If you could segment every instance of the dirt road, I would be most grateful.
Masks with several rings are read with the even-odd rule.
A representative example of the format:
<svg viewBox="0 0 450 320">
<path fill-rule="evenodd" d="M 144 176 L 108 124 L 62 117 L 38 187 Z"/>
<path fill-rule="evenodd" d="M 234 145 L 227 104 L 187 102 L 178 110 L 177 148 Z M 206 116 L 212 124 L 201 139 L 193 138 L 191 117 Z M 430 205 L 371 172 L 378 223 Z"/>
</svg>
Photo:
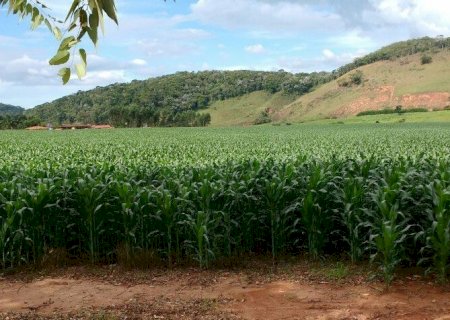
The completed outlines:
<svg viewBox="0 0 450 320">
<path fill-rule="evenodd" d="M 450 320 L 450 292 L 447 287 L 439 286 L 419 276 L 409 276 L 395 282 L 390 291 L 385 291 L 382 282 L 368 282 L 360 277 L 349 277 L 343 281 L 331 281 L 312 277 L 303 270 L 290 272 L 287 276 L 265 276 L 260 273 L 256 275 L 244 272 L 202 271 L 191 269 L 171 271 L 154 271 L 150 272 L 122 271 L 115 268 L 95 270 L 87 270 L 83 268 L 71 268 L 50 274 L 18 275 L 0 278 L 0 319 L 118 319 L 294 319 L 421 319 Z"/>
</svg>

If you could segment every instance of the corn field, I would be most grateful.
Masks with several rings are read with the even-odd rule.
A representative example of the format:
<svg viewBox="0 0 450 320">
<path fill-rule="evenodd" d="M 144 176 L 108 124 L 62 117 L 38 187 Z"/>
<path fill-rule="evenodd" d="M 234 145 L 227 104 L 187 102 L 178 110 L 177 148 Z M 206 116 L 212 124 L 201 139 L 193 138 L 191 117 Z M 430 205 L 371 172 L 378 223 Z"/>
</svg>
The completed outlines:
<svg viewBox="0 0 450 320">
<path fill-rule="evenodd" d="M 111 263 L 120 260 L 131 263 L 143 255 L 170 265 L 193 260 L 201 267 L 212 266 L 217 260 L 257 254 L 270 254 L 275 262 L 281 256 L 294 256 L 306 253 L 313 259 L 347 255 L 352 262 L 369 260 L 378 266 L 387 283 L 391 282 L 397 267 L 422 265 L 444 282 L 449 273 L 450 237 L 450 126 L 446 124 L 396 124 L 392 125 L 305 125 L 232 129 L 129 129 L 108 131 L 33 132 L 11 131 L 0 132 L 0 269 L 15 268 L 22 265 L 38 263 L 53 250 L 64 250 L 71 259 L 86 259 L 93 263 Z"/>
</svg>

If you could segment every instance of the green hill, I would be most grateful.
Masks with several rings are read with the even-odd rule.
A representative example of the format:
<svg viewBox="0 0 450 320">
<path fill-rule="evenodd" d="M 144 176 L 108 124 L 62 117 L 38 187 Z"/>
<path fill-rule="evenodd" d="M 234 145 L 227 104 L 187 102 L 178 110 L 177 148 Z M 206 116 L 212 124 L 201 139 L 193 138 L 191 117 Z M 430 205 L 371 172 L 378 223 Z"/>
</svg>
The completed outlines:
<svg viewBox="0 0 450 320">
<path fill-rule="evenodd" d="M 294 122 L 324 118 L 345 118 L 369 110 L 393 109 L 400 105 L 403 110 L 415 108 L 425 108 L 429 110 L 443 109 L 450 105 L 450 51 L 447 50 L 429 54 L 433 62 L 426 64 L 421 63 L 421 54 L 416 54 L 384 61 L 380 61 L 357 68 L 363 78 L 360 85 L 344 85 L 355 71 L 346 74 L 335 80 L 321 86 L 312 92 L 302 96 L 292 103 L 283 107 L 279 111 L 272 115 L 274 121 L 290 121 Z"/>
<path fill-rule="evenodd" d="M 69 123 L 108 123 L 118 126 L 141 126 L 146 124 L 150 126 L 188 126 L 203 125 L 209 122 L 209 117 L 208 113 L 198 111 L 207 108 L 216 102 L 243 96 L 254 92 L 263 91 L 272 94 L 285 90 L 301 90 L 307 92 L 319 84 L 329 81 L 330 73 L 312 74 L 292 74 L 281 70 L 277 72 L 243 71 L 224 71 L 180 72 L 175 74 L 142 81 L 135 81 L 125 84 L 116 84 L 70 95 L 36 107 L 26 112 L 28 116 L 38 117 L 44 121 L 56 124 Z M 292 83 L 302 83 L 298 88 L 289 89 Z"/>
<path fill-rule="evenodd" d="M 307 93 L 299 96 L 295 101 L 288 102 L 293 96 L 283 99 L 273 99 L 262 93 L 243 96 L 238 99 L 227 100 L 213 105 L 208 111 L 212 118 L 211 125 L 220 126 L 250 124 L 254 122 L 258 115 L 269 107 L 268 114 L 271 120 L 276 123 L 283 122 L 296 122 L 311 121 L 323 119 L 337 119 L 351 118 L 364 111 L 373 110 L 393 109 L 400 105 L 403 110 L 422 108 L 430 110 L 443 109 L 450 105 L 450 38 L 436 39 L 426 37 L 396 43 L 380 49 L 332 72 L 331 81 L 317 86 Z M 439 120 L 448 121 L 447 111 L 443 113 L 424 113 L 420 115 L 406 115 L 406 119 L 414 121 L 434 121 Z M 425 56 L 431 58 L 431 62 L 423 64 L 421 59 Z M 385 115 L 379 119 L 387 122 L 392 115 Z M 364 122 L 363 117 L 359 117 L 351 122 Z M 360 80 L 360 83 L 352 83 L 352 77 Z M 397 121 L 395 114 L 391 121 Z"/>
<path fill-rule="evenodd" d="M 23 113 L 24 111 L 24 109 L 20 107 L 7 104 L 0 103 L 0 116 L 13 115 L 19 115 Z"/>
<path fill-rule="evenodd" d="M 257 91 L 243 96 L 216 102 L 203 112 L 208 112 L 211 116 L 211 126 L 241 126 L 252 125 L 261 113 L 266 111 L 270 113 L 273 112 L 277 112 L 284 106 L 286 106 L 295 101 L 296 96 L 291 94 L 287 94 L 283 92 L 279 92 L 274 94 L 264 91 Z"/>
<path fill-rule="evenodd" d="M 332 118 L 346 118 L 354 116 L 361 112 L 399 108 L 406 110 L 414 108 L 443 109 L 450 105 L 450 38 L 430 38 L 426 37 L 395 43 L 358 59 L 330 73 L 325 72 L 292 74 L 281 70 L 277 72 L 231 71 L 181 72 L 171 75 L 123 84 L 116 84 L 70 95 L 36 107 L 26 112 L 27 116 L 56 124 L 69 123 L 107 123 L 117 126 L 200 126 L 210 124 L 216 126 L 250 125 L 259 122 L 298 122 Z"/>
</svg>

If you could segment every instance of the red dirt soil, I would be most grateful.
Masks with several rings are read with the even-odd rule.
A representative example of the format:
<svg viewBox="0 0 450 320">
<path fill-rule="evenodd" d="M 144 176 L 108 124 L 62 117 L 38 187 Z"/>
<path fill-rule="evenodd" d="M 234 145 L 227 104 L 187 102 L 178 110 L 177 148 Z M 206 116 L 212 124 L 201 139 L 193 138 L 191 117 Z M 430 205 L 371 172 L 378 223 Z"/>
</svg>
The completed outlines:
<svg viewBox="0 0 450 320">
<path fill-rule="evenodd" d="M 353 277 L 342 282 L 313 279 L 304 271 L 290 272 L 288 277 L 265 276 L 260 274 L 255 277 L 243 272 L 200 271 L 193 269 L 155 272 L 108 270 L 92 274 L 81 268 L 72 268 L 59 273 L 35 277 L 29 280 L 24 279 L 19 276 L 0 278 L 0 319 L 35 319 L 39 317 L 54 319 L 54 315 L 77 314 L 83 310 L 111 310 L 118 318 L 139 319 L 324 319 L 358 320 L 369 319 L 421 319 L 450 320 L 450 292 L 448 287 L 437 285 L 419 276 L 405 277 L 398 281 L 386 292 L 381 282 L 368 282 L 359 277 Z"/>
<path fill-rule="evenodd" d="M 387 107 L 391 107 L 392 108 L 400 104 L 404 109 L 412 108 L 427 108 L 430 110 L 434 108 L 444 108 L 450 104 L 450 94 L 447 92 L 433 92 L 414 94 L 410 94 L 399 96 L 395 96 L 395 86 L 382 86 L 373 89 L 363 97 L 356 100 L 351 103 L 340 108 L 331 114 L 333 116 L 340 117 L 350 115 L 355 115 L 361 112 L 371 110 L 380 110 Z"/>
</svg>

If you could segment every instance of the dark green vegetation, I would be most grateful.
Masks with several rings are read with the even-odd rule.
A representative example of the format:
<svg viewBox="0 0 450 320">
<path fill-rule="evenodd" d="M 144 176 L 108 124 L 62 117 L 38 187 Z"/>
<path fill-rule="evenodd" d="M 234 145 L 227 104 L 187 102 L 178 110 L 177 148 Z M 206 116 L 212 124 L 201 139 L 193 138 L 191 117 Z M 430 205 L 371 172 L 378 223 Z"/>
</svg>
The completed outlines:
<svg viewBox="0 0 450 320">
<path fill-rule="evenodd" d="M 390 283 L 397 267 L 421 265 L 432 270 L 443 282 L 448 275 L 450 245 L 450 128 L 448 124 L 406 124 L 392 125 L 265 126 L 246 129 L 131 129 L 111 131 L 39 132 L 2 132 L 0 142 L 0 265 L 4 269 L 39 262 L 51 252 L 64 252 L 74 259 L 87 258 L 93 263 L 118 262 L 134 265 L 137 261 L 157 259 L 170 265 L 193 260 L 203 267 L 210 266 L 219 260 L 254 254 L 271 254 L 275 262 L 282 255 L 298 255 L 306 251 L 313 258 L 346 255 L 353 261 L 370 260 L 379 265 L 386 281 Z"/>
<path fill-rule="evenodd" d="M 209 124 L 209 117 L 204 114 L 199 114 L 195 112 L 206 108 L 213 102 L 241 96 L 253 92 L 263 90 L 274 93 L 284 90 L 289 93 L 296 94 L 306 93 L 318 84 L 328 81 L 326 73 L 294 75 L 283 71 L 275 72 L 235 71 L 205 71 L 203 72 L 180 72 L 173 75 L 160 77 L 142 81 L 134 81 L 128 84 L 117 84 L 71 95 L 37 107 L 29 111 L 28 115 L 38 117 L 55 125 L 65 123 L 108 123 L 118 127 L 165 126 L 200 126 Z"/>
<path fill-rule="evenodd" d="M 432 62 L 432 57 L 429 55 L 426 54 L 422 55 L 421 59 L 421 63 L 422 65 L 427 64 L 433 63 Z"/>
<path fill-rule="evenodd" d="M 380 114 L 402 114 L 406 113 L 425 112 L 429 112 L 429 110 L 425 108 L 417 108 L 403 109 L 402 106 L 398 106 L 394 109 L 391 109 L 373 110 L 364 111 L 357 114 L 357 116 L 375 115 Z"/>
<path fill-rule="evenodd" d="M 5 129 L 21 129 L 41 123 L 43 121 L 40 119 L 35 117 L 25 116 L 24 113 L 25 109 L 16 106 L 5 104 L 0 103 L 0 130 Z"/>
<path fill-rule="evenodd" d="M 6 104 L 0 103 L 0 116 L 11 115 L 19 115 L 23 113 L 24 109 L 20 107 Z"/>
</svg>

